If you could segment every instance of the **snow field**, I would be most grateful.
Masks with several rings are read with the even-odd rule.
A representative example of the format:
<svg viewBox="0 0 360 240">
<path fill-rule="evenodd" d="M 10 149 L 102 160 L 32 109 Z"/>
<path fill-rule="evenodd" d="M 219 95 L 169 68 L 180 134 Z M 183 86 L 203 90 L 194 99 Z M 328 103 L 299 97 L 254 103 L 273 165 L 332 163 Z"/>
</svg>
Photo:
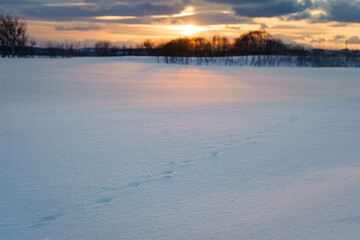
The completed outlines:
<svg viewBox="0 0 360 240">
<path fill-rule="evenodd" d="M 81 58 L 77 59 L 0 59 L 0 239 L 228 239 L 357 239 L 360 234 L 360 100 L 359 69 L 243 68 L 216 66 L 191 66 L 159 64 L 152 58 Z"/>
</svg>

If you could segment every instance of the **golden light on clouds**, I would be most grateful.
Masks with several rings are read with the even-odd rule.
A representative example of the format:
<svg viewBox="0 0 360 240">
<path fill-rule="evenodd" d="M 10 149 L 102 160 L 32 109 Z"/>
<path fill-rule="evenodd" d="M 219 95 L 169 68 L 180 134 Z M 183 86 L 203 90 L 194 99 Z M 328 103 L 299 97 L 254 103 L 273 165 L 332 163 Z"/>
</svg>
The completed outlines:
<svg viewBox="0 0 360 240">
<path fill-rule="evenodd" d="M 327 12 L 321 9 L 313 9 L 315 10 L 311 10 L 309 11 L 312 16 L 327 15 Z"/>
<path fill-rule="evenodd" d="M 96 6 L 96 4 L 94 3 L 45 3 L 47 4 L 42 4 L 42 6 L 53 7 L 64 7 L 81 6 Z"/>
<path fill-rule="evenodd" d="M 186 6 L 188 7 L 184 7 L 186 8 L 178 14 L 171 15 L 174 17 L 179 17 L 190 16 L 195 14 L 195 8 L 192 6 Z"/>
<path fill-rule="evenodd" d="M 178 18 L 187 16 L 191 16 L 196 14 L 195 9 L 193 6 L 186 6 L 184 10 L 177 14 L 167 15 L 155 15 L 139 17 L 135 16 L 101 16 L 93 17 L 93 19 L 100 20 L 111 21 L 116 20 L 135 19 L 142 19 L 146 18 L 159 19 L 174 18 Z"/>
<path fill-rule="evenodd" d="M 94 17 L 94 19 L 101 20 L 120 20 L 131 19 L 135 19 L 138 17 L 132 16 L 96 16 L 98 17 Z"/>
</svg>

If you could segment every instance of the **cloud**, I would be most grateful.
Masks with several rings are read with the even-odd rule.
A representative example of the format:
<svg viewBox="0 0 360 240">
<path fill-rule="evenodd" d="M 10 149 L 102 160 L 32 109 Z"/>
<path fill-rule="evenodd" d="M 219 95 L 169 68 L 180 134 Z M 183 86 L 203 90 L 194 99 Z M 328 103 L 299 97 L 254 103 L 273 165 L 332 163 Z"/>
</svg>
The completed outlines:
<svg viewBox="0 0 360 240">
<path fill-rule="evenodd" d="M 285 1 L 281 1 L 273 2 L 269 4 L 254 4 L 236 7 L 233 8 L 236 14 L 241 16 L 254 17 L 271 17 L 287 15 L 292 13 L 301 12 L 310 7 L 310 1 L 306 0 L 304 3 L 300 3 L 296 1 L 291 0 L 287 0 Z"/>
<path fill-rule="evenodd" d="M 312 4 L 311 0 L 305 0 L 301 1 L 293 0 L 245 0 L 241 1 L 237 0 L 224 0 L 226 1 L 218 0 L 206 0 L 209 2 L 213 2 L 231 5 L 235 13 L 240 16 L 251 17 L 273 17 L 286 15 L 294 13 L 301 12 L 308 8 L 310 8 Z"/>
<path fill-rule="evenodd" d="M 102 27 L 95 25 L 91 24 L 89 25 L 81 25 L 68 27 L 64 26 L 59 26 L 55 27 L 55 30 L 58 31 L 84 31 L 99 30 L 103 29 Z"/>
<path fill-rule="evenodd" d="M 317 38 L 319 39 L 314 39 L 309 42 L 311 43 L 321 43 L 326 42 L 326 39 L 324 38 Z"/>
<path fill-rule="evenodd" d="M 3 5 L 12 6 L 27 5 L 31 5 L 38 4 L 41 2 L 34 0 L 2 0 L 1 3 Z"/>
<path fill-rule="evenodd" d="M 347 44 L 360 44 L 360 38 L 358 36 L 355 36 L 351 37 L 348 39 L 346 41 Z"/>
<path fill-rule="evenodd" d="M 280 39 L 287 44 L 292 44 L 299 45 L 299 42 L 298 44 L 297 40 L 303 40 L 306 38 L 303 36 L 290 36 L 282 34 L 277 34 L 272 36 L 275 38 Z M 307 46 L 309 45 L 303 44 L 300 45 Z"/>
<path fill-rule="evenodd" d="M 333 40 L 335 42 L 339 42 L 345 39 L 345 36 L 343 35 L 336 35 Z"/>
<path fill-rule="evenodd" d="M 282 20 L 301 20 L 305 19 L 312 23 L 333 21 L 338 22 L 347 22 L 360 23 L 360 0 L 304 0 L 300 1 L 296 0 L 205 0 L 205 1 L 214 3 L 230 5 L 237 15 L 254 18 L 255 17 L 281 17 Z M 317 14 L 313 14 L 314 10 L 320 12 Z"/>
<path fill-rule="evenodd" d="M 251 18 L 262 17 L 278 17 L 284 21 L 297 20 L 307 20 L 311 23 L 324 22 L 351 23 L 360 23 L 360 0 L 50 0 L 46 1 L 40 0 L 1 0 L 0 13 L 6 14 L 8 13 L 21 15 L 29 19 L 35 19 L 55 21 L 69 21 L 78 20 L 82 21 L 99 16 L 133 16 L 138 19 L 127 19 L 116 21 L 126 23 L 148 23 L 165 21 L 171 21 L 165 18 L 157 20 L 145 19 L 154 15 L 171 15 L 180 13 L 187 5 L 200 6 L 201 11 L 192 16 L 184 17 L 175 21 L 193 22 L 200 25 L 217 24 L 232 24 L 250 22 Z M 221 13 L 220 10 L 229 10 L 232 9 L 232 14 L 228 13 Z M 219 13 L 211 12 L 206 12 L 206 10 L 219 10 Z M 314 15 L 314 11 L 320 12 Z"/>
<path fill-rule="evenodd" d="M 356 0 L 349 0 L 345 1 L 341 0 L 342 1 L 336 0 L 331 0 L 333 1 L 329 1 L 327 6 L 325 6 L 326 9 L 329 15 L 328 20 L 332 21 L 345 22 L 351 22 L 360 23 L 360 1 Z"/>
<path fill-rule="evenodd" d="M 263 23 L 261 23 L 260 26 L 261 30 L 266 30 L 268 28 L 267 24 Z"/>
<path fill-rule="evenodd" d="M 211 2 L 223 4 L 229 4 L 234 6 L 237 5 L 255 4 L 264 4 L 272 2 L 272 3 L 278 1 L 276 0 L 239 0 L 207 0 L 207 2 Z"/>
<path fill-rule="evenodd" d="M 228 24 L 247 23 L 253 23 L 253 22 L 250 18 L 242 17 L 235 16 L 231 14 L 218 12 L 205 12 L 201 13 L 201 12 L 196 14 L 195 15 L 182 17 L 180 18 L 183 22 L 187 24 L 204 25 Z"/>
<path fill-rule="evenodd" d="M 303 27 L 292 25 L 286 25 L 280 24 L 282 25 L 276 25 L 270 28 L 273 29 L 300 29 Z"/>
<path fill-rule="evenodd" d="M 183 10 L 184 6 L 177 4 L 170 5 L 166 4 L 155 4 L 148 2 L 150 3 L 129 4 L 123 3 L 110 6 L 112 7 L 107 7 L 104 5 L 88 6 L 66 5 L 44 5 L 30 8 L 26 8 L 22 11 L 25 16 L 30 17 L 35 19 L 58 20 L 67 21 L 79 19 L 84 18 L 90 18 L 98 16 L 140 16 L 161 15 L 165 15 L 178 13 Z"/>
<path fill-rule="evenodd" d="M 299 13 L 295 13 L 281 18 L 284 20 L 296 20 L 294 21 L 303 20 L 308 20 L 308 22 L 313 23 L 327 22 L 328 20 L 328 15 L 326 11 L 316 9 L 310 10 L 308 9 L 304 11 Z"/>
<path fill-rule="evenodd" d="M 360 1 L 356 0 L 345 0 L 347 1 L 339 0 L 331 0 L 327 1 L 318 1 L 314 3 L 312 8 L 309 8 L 302 12 L 292 14 L 292 15 L 285 17 L 285 20 L 301 20 L 305 19 L 310 20 L 308 21 L 312 23 L 325 22 L 339 22 L 334 24 L 333 23 L 334 27 L 343 27 L 344 25 L 343 23 L 349 22 L 358 23 L 360 22 Z"/>
<path fill-rule="evenodd" d="M 347 23 L 343 23 L 339 22 L 341 23 L 334 23 L 329 26 L 333 27 L 345 27 L 349 24 Z"/>
</svg>

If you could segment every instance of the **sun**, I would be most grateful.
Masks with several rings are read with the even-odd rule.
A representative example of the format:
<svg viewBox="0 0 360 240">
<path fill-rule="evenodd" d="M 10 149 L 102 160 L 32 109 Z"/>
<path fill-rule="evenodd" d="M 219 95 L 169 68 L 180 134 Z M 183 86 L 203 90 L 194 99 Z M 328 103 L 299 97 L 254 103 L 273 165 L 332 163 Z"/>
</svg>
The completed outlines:
<svg viewBox="0 0 360 240">
<path fill-rule="evenodd" d="M 191 36 L 204 30 L 202 29 L 204 28 L 197 26 L 196 26 L 192 24 L 187 24 L 189 25 L 185 25 L 181 26 L 179 30 L 183 32 L 185 35 L 190 36 Z"/>
<path fill-rule="evenodd" d="M 213 29 L 205 26 L 197 26 L 192 24 L 188 24 L 186 25 L 170 25 L 158 26 L 158 28 L 160 28 L 168 30 L 168 33 L 172 34 L 176 36 L 186 36 L 190 37 L 199 33 L 205 32 L 210 30 Z"/>
<path fill-rule="evenodd" d="M 198 32 L 198 29 L 196 28 L 197 27 L 191 24 L 187 24 L 189 25 L 185 25 L 184 28 L 184 33 L 189 36 L 190 36 Z"/>
</svg>

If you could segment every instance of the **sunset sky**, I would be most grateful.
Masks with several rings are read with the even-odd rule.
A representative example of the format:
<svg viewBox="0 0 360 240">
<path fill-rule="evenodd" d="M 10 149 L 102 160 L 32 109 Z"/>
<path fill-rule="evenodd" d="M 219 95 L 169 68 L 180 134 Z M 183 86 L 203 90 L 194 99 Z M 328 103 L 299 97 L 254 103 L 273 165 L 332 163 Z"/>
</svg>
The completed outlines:
<svg viewBox="0 0 360 240">
<path fill-rule="evenodd" d="M 86 42 L 90 45 L 99 40 L 108 40 L 122 44 L 133 45 L 146 39 L 159 40 L 165 40 L 178 37 L 191 36 L 209 37 L 216 34 L 232 39 L 249 30 L 265 30 L 287 42 L 294 42 L 308 45 L 341 49 L 347 47 L 351 49 L 360 49 L 360 0 L 171 0 L 125 0 L 121 1 L 111 0 L 0 0 L 0 13 L 21 15 L 28 23 L 29 33 L 31 37 L 36 39 L 39 44 L 49 41 L 77 41 Z"/>
</svg>

